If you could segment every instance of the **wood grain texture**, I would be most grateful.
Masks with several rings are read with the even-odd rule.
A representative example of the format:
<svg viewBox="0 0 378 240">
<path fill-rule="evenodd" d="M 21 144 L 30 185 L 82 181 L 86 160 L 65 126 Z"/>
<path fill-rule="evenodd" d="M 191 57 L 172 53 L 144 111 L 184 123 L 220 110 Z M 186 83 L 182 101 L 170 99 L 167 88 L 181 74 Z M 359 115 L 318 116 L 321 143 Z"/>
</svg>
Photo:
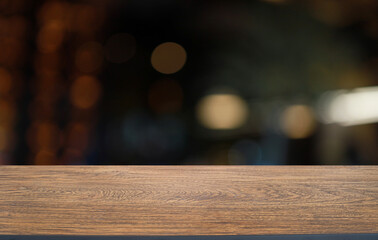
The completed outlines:
<svg viewBox="0 0 378 240">
<path fill-rule="evenodd" d="M 378 233 L 378 166 L 372 166 L 2 166 L 0 170 L 0 234 L 9 234 L 118 235 L 243 235 L 266 234 L 316 234 L 349 233 Z"/>
</svg>

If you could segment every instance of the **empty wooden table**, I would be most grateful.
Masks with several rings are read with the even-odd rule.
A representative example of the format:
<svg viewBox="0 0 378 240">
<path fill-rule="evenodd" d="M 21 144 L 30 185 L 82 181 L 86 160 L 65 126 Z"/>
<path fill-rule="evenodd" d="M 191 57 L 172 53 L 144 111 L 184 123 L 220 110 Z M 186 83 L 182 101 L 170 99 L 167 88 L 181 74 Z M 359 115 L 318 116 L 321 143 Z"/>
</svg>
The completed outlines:
<svg viewBox="0 0 378 240">
<path fill-rule="evenodd" d="M 67 235 L 126 236 L 215 235 L 318 234 L 378 233 L 378 166 L 373 166 L 0 166 L 0 236 L 13 235 Z"/>
</svg>

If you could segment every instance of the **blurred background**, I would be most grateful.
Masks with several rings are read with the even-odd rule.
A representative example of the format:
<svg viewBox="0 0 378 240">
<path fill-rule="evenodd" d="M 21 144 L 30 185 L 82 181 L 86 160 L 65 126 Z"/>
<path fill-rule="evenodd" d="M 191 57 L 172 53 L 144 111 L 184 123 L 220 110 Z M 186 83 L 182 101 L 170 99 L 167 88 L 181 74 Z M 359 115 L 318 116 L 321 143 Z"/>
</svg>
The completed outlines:
<svg viewBox="0 0 378 240">
<path fill-rule="evenodd" d="M 194 0 L 92 0 L 60 1 L 0 0 L 0 164 L 259 164 L 378 164 L 378 0 L 267 0 L 263 1 L 239 0 L 228 1 Z"/>
</svg>

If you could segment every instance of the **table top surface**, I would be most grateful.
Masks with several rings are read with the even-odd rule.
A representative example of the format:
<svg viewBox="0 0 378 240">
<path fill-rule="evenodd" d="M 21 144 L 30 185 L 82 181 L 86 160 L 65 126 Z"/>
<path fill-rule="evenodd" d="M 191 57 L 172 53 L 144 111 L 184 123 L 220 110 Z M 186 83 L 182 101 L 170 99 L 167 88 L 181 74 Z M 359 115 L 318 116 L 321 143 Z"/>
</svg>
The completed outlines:
<svg viewBox="0 0 378 240">
<path fill-rule="evenodd" d="M 378 166 L 0 166 L 0 235 L 155 235 L 253 235 L 276 234 L 317 234 L 378 233 Z"/>
</svg>

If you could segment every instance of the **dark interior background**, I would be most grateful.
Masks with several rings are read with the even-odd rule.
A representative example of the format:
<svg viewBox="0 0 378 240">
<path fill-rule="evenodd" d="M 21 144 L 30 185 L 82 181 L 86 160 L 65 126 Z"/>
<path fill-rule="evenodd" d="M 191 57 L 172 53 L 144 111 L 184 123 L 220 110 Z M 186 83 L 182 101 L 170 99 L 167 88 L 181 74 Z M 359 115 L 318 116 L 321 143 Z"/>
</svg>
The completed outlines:
<svg viewBox="0 0 378 240">
<path fill-rule="evenodd" d="M 37 1 L 21 0 L 0 0 L 0 164 L 297 164 L 378 164 L 378 67 L 377 49 L 378 29 L 378 2 L 374 0 L 308 0 L 304 1 L 286 0 L 245 1 L 145 0 Z"/>
</svg>

